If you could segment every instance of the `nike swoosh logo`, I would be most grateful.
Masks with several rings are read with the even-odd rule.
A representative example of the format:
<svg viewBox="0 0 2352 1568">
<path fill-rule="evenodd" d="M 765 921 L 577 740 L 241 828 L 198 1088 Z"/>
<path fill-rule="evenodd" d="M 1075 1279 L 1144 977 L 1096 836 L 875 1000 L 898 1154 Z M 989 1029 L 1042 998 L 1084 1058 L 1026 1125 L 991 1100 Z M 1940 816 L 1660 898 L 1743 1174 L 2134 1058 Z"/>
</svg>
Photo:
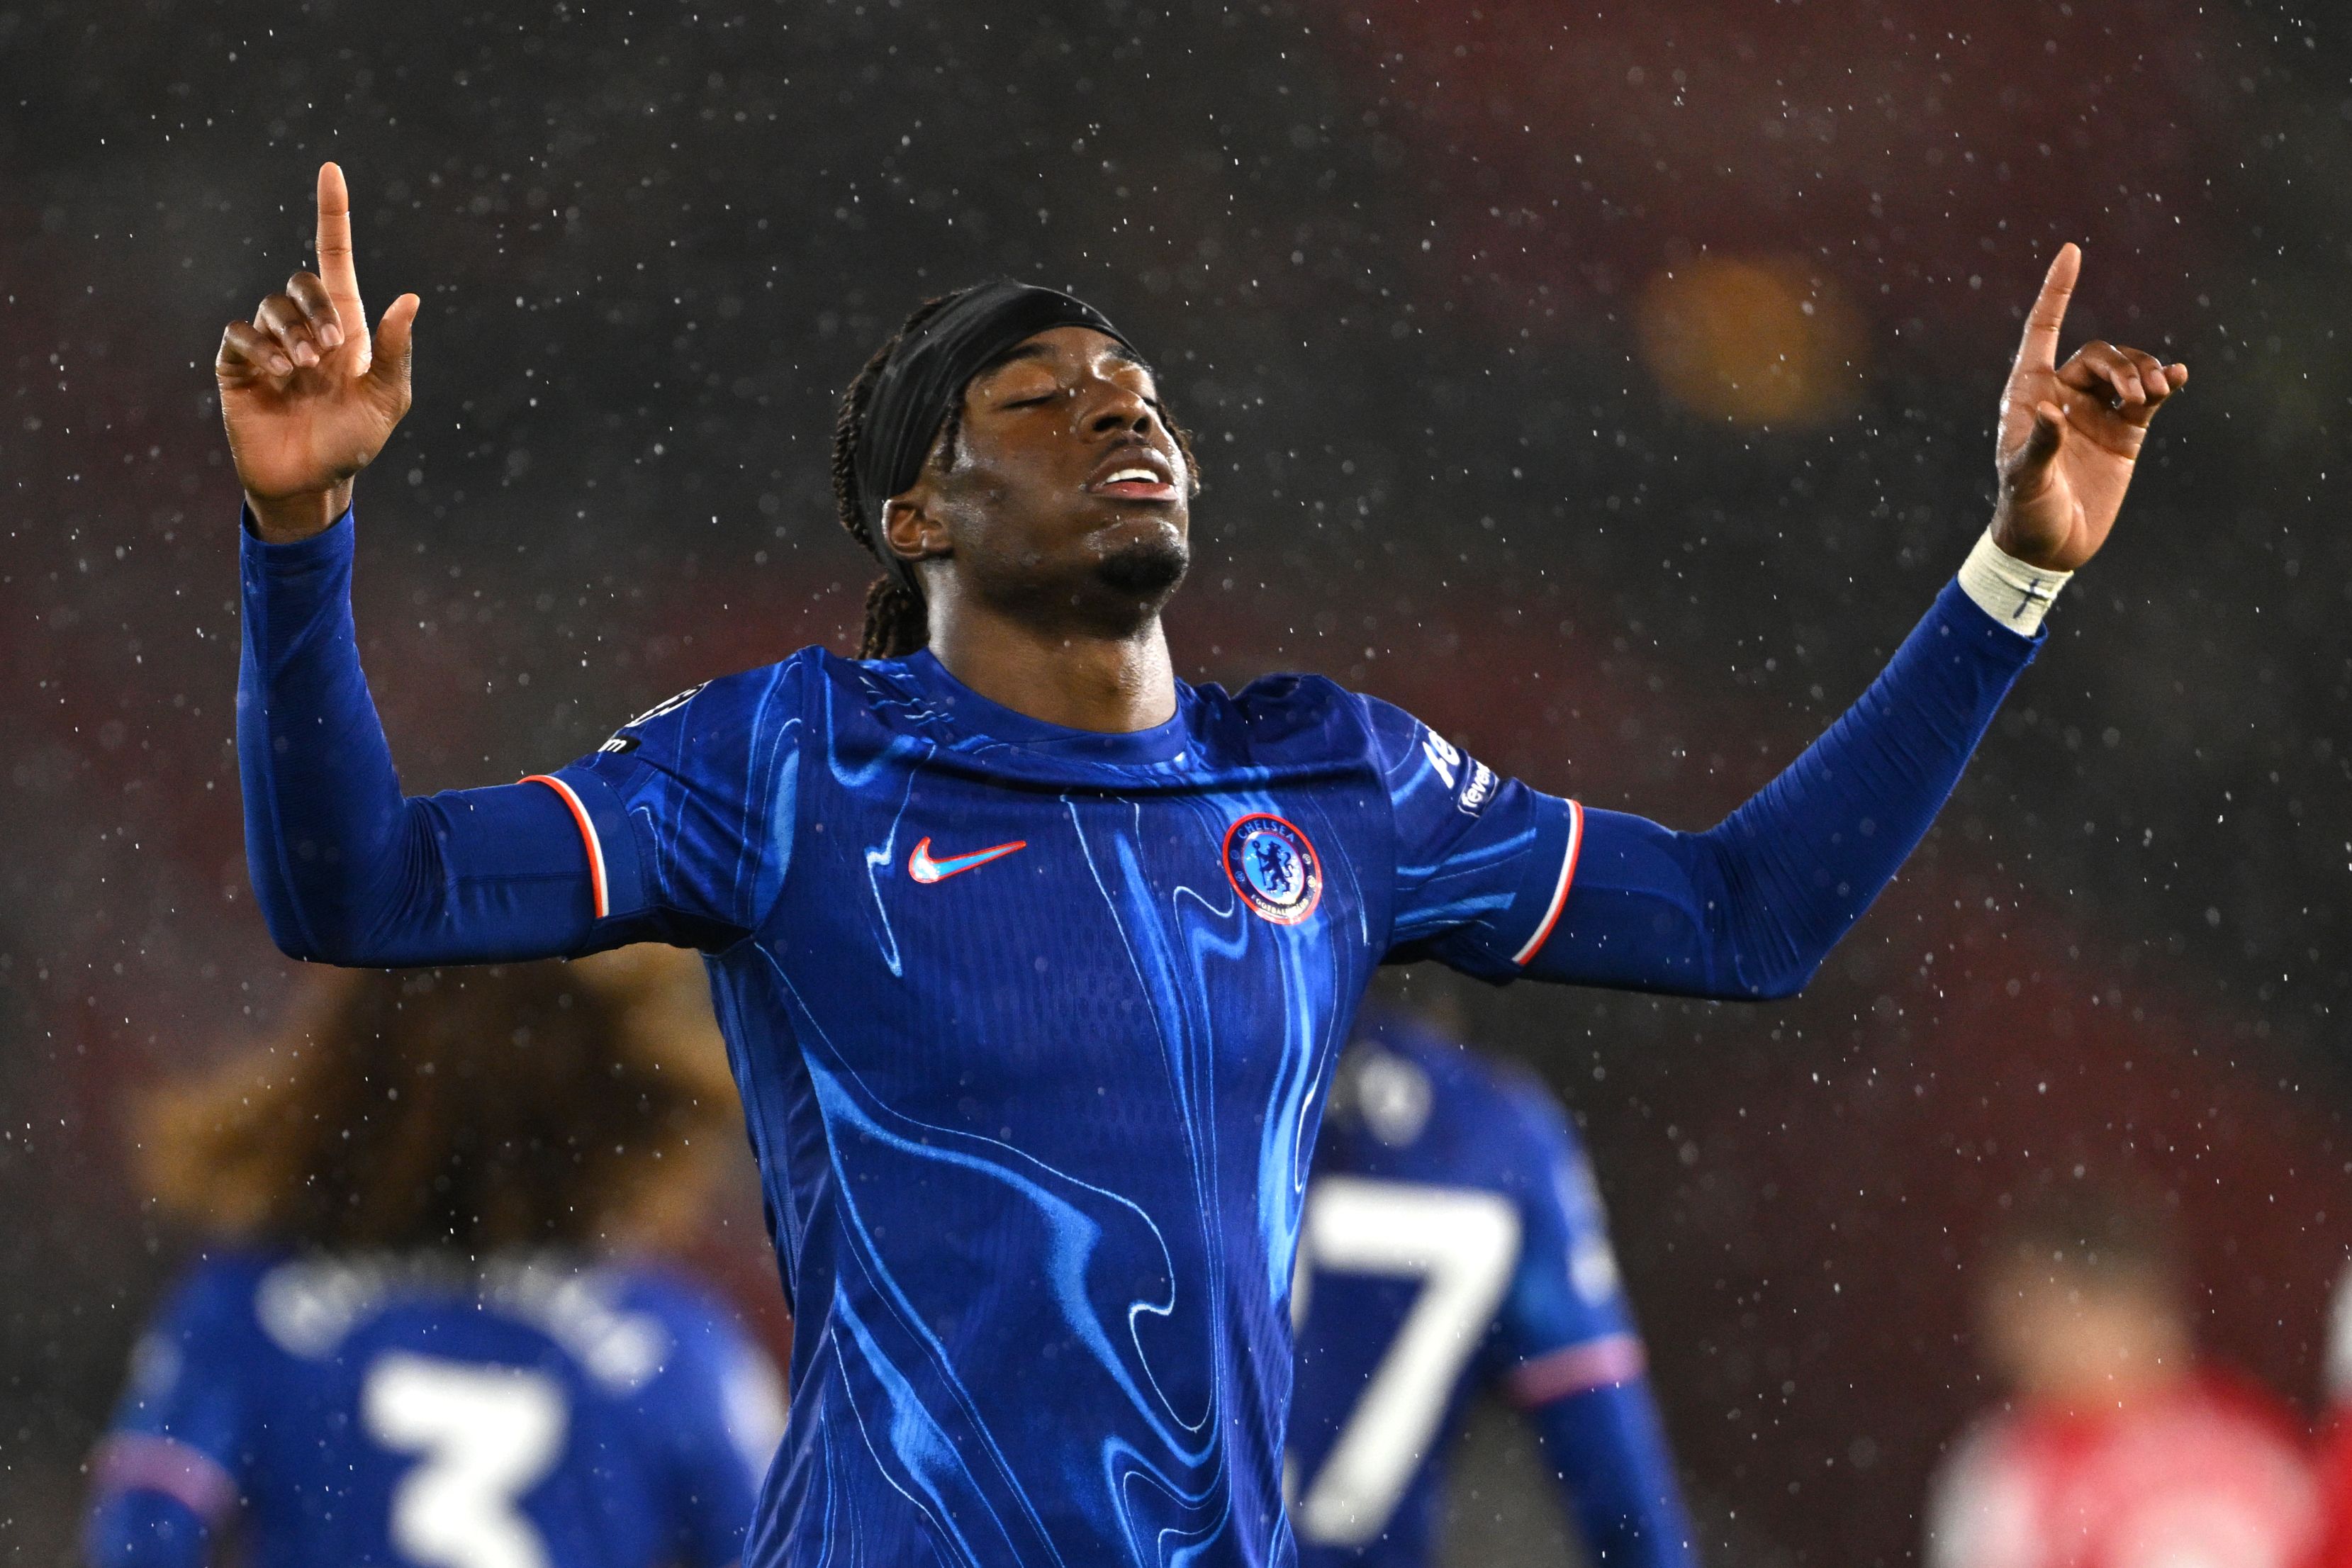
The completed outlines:
<svg viewBox="0 0 2352 1568">
<path fill-rule="evenodd" d="M 969 854 L 935 860 L 930 854 L 931 839 L 928 836 L 919 841 L 911 852 L 908 865 L 909 876 L 918 883 L 931 884 L 1003 858 L 1027 847 L 1024 841 L 1015 841 Z"/>
</svg>

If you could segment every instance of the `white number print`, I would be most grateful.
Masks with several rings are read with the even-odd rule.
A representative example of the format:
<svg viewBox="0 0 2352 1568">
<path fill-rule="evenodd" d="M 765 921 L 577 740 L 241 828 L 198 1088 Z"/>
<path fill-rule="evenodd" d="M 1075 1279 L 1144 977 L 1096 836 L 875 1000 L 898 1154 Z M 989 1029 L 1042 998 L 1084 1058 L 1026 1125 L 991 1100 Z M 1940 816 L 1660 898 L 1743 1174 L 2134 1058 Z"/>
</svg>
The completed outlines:
<svg viewBox="0 0 2352 1568">
<path fill-rule="evenodd" d="M 1521 1237 L 1519 1214 L 1499 1194 L 1349 1177 L 1317 1180 L 1309 1191 L 1301 1243 L 1301 1282 L 1309 1269 L 1423 1279 L 1424 1286 L 1293 1516 L 1300 1533 L 1313 1542 L 1349 1548 L 1369 1543 L 1384 1529 L 1414 1470 L 1427 1452 L 1464 1363 L 1483 1339 L 1517 1264 Z M 1304 1314 L 1304 1289 L 1297 1293 L 1296 1316 Z"/>
<path fill-rule="evenodd" d="M 561 1384 L 541 1373 L 393 1352 L 381 1357 L 369 1371 L 362 1395 L 362 1415 L 372 1438 L 391 1450 L 420 1457 L 395 1486 L 391 1501 L 390 1540 L 397 1552 L 425 1568 L 551 1568 L 549 1554 L 540 1532 L 518 1508 L 520 1499 L 552 1470 L 562 1451 L 569 1416 Z"/>
</svg>

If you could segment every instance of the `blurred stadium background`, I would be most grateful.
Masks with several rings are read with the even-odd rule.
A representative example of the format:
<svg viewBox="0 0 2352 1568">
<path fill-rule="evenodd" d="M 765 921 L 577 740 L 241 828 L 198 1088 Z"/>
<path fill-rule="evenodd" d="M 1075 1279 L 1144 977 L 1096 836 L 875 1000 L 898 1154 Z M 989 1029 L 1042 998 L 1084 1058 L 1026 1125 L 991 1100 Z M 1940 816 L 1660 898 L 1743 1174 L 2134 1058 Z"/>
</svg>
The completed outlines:
<svg viewBox="0 0 2352 1568">
<path fill-rule="evenodd" d="M 2079 1178 L 2140 1183 L 2178 1208 L 2212 1346 L 2316 1414 L 2326 1296 L 2352 1241 L 2345 1046 L 2352 861 L 2344 282 L 2352 257 L 2352 37 L 2270 4 L 1689 0 L 1487 9 L 1456 1 L 628 5 L 69 5 L 0 7 L 0 1554 L 46 1563 L 68 1552 L 83 1453 L 117 1386 L 130 1335 L 179 1249 L 126 1174 L 123 1102 L 137 1085 L 248 1037 L 289 994 L 247 891 L 233 761 L 235 504 L 208 374 L 218 329 L 306 260 L 311 170 L 326 155 L 349 170 L 370 304 L 421 291 L 416 411 L 362 486 L 362 637 L 411 789 L 503 779 L 579 754 L 625 716 L 710 674 L 847 637 L 868 571 L 834 524 L 824 467 L 837 389 L 916 298 L 999 270 L 1079 289 L 1151 349 L 1208 465 L 1195 574 L 1172 619 L 1187 675 L 1232 680 L 1276 665 L 1319 668 L 1402 703 L 1532 781 L 1696 827 L 1736 803 L 1853 696 L 1963 554 L 1988 510 L 1992 404 L 2032 285 L 2061 239 L 2085 242 L 2089 273 L 2068 337 L 2115 336 L 2190 361 L 2196 384 L 2161 426 L 2118 541 L 2054 615 L 2053 640 L 1915 865 L 1799 1004 L 1740 1010 L 1528 989 L 1466 999 L 1482 1039 L 1542 1069 L 1579 1112 L 1601 1170 L 1674 1431 L 1720 1563 L 1898 1563 L 1913 1552 L 1923 1478 L 1984 1387 L 1961 1279 L 1988 1226 L 2022 1194 Z M 1461 1495 L 1464 1562 L 1557 1534 L 1519 1471 L 1480 1465 Z M 754 1307 L 770 1287 L 754 1214 L 699 1244 Z"/>
</svg>

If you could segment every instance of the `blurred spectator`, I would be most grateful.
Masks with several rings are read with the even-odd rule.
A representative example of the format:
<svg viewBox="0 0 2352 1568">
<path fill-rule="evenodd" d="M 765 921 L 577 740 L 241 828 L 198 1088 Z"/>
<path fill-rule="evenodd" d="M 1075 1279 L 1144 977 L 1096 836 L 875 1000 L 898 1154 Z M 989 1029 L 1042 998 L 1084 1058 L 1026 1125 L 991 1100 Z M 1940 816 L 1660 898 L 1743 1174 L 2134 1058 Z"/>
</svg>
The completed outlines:
<svg viewBox="0 0 2352 1568">
<path fill-rule="evenodd" d="M 399 1561 L 446 1568 L 715 1568 L 737 1560 L 757 1485 L 782 1427 L 780 1389 L 772 1366 L 704 1289 L 630 1254 L 692 1220 L 709 1194 L 709 1157 L 733 1140 L 737 1105 L 695 963 L 679 953 L 639 948 L 582 963 L 445 972 L 341 972 L 320 977 L 310 1009 L 281 1039 L 154 1099 L 141 1151 L 162 1202 L 212 1238 L 141 1341 L 113 1427 L 96 1453 L 86 1552 L 96 1565 L 201 1564 L 232 1531 L 257 1566 Z"/>
<path fill-rule="evenodd" d="M 2188 1312 L 2166 1228 L 2152 1213 L 2086 1189 L 2039 1201 L 2005 1231 L 1983 1266 L 1979 1309 L 1983 1345 L 2010 1395 L 1955 1447 L 1935 1484 L 1928 1517 L 1927 1559 L 1933 1568 L 2285 1568 L 2303 1560 L 2315 1535 L 2315 1493 L 2293 1415 L 2258 1389 L 2197 1362 Z"/>
</svg>

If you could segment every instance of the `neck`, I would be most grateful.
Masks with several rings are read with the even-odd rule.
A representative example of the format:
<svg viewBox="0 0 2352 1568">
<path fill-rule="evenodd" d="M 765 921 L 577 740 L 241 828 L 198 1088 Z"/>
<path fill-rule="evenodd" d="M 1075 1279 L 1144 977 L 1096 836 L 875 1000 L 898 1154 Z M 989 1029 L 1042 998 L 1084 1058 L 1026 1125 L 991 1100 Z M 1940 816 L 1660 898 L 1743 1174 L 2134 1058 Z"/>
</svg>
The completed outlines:
<svg viewBox="0 0 2352 1568">
<path fill-rule="evenodd" d="M 1067 728 L 1108 732 L 1129 732 L 1155 727 L 1175 716 L 1175 679 L 1160 616 L 1152 613 L 1132 630 L 1111 636 L 1024 623 L 973 604 L 944 596 L 931 605 L 929 649 L 951 676 L 982 697 L 1030 718 Z"/>
<path fill-rule="evenodd" d="M 2021 1382 L 2029 1394 L 2051 1405 L 2079 1413 L 2116 1410 L 2167 1394 L 2183 1385 L 2191 1374 L 2194 1351 L 2187 1332 L 2178 1325 L 2159 1322 L 2123 1331 L 2112 1329 L 2079 1338 L 2061 1332 L 2045 1335 L 2038 1353 L 2024 1356 Z"/>
<path fill-rule="evenodd" d="M 2119 1366 L 2095 1373 L 2071 1368 L 2066 1374 L 2042 1380 L 2026 1390 L 2045 1405 L 2073 1415 L 2092 1415 L 2135 1407 L 2171 1394 L 2188 1382 L 2186 1366 L 2175 1363 Z"/>
</svg>

